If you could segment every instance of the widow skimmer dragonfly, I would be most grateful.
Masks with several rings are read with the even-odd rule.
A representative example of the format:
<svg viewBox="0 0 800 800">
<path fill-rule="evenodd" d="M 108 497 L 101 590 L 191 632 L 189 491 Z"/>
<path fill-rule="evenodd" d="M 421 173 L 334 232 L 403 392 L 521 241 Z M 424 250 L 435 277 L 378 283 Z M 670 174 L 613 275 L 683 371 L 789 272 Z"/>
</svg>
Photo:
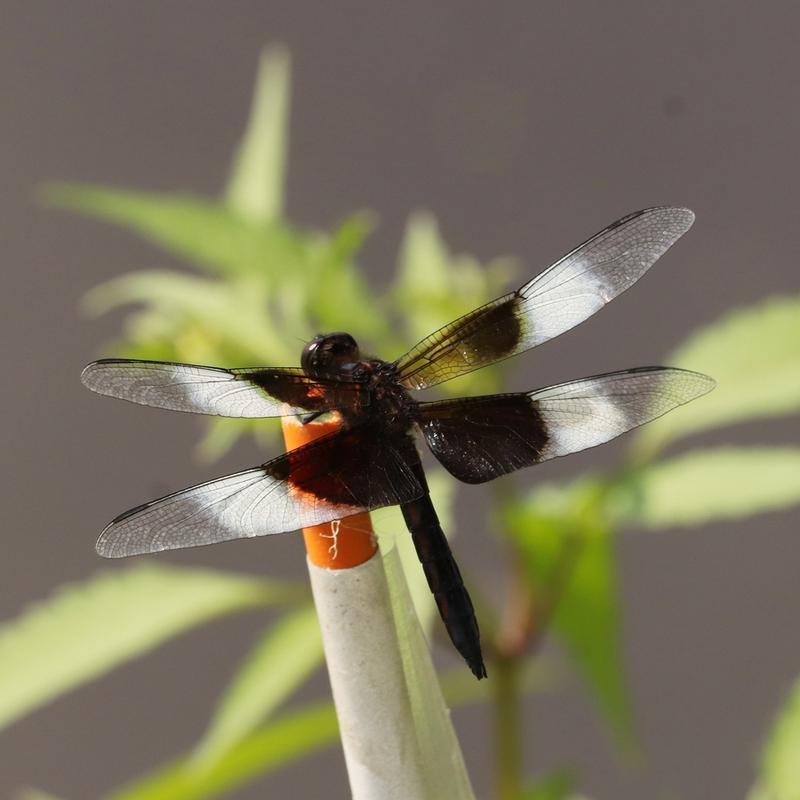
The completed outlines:
<svg viewBox="0 0 800 800">
<path fill-rule="evenodd" d="M 486 676 L 475 612 L 431 501 L 414 435 L 419 430 L 436 458 L 456 479 L 476 485 L 543 461 L 598 445 L 710 391 L 715 381 L 704 375 L 675 368 L 647 367 L 602 374 L 528 392 L 420 402 L 411 394 L 533 348 L 582 322 L 631 285 L 692 225 L 695 216 L 688 208 L 658 207 L 638 211 L 610 225 L 515 291 L 478 308 L 438 330 L 393 362 L 363 356 L 352 336 L 342 332 L 316 336 L 303 349 L 300 369 L 263 367 L 234 369 L 126 359 L 103 359 L 84 368 L 81 382 L 97 393 L 164 409 L 241 418 L 299 415 L 305 422 L 329 411 L 340 414 L 341 429 L 254 468 L 196 485 L 131 509 L 111 521 L 96 543 L 99 555 L 115 558 L 296 530 L 386 506 L 399 505 L 450 639 L 478 679 Z"/>
</svg>

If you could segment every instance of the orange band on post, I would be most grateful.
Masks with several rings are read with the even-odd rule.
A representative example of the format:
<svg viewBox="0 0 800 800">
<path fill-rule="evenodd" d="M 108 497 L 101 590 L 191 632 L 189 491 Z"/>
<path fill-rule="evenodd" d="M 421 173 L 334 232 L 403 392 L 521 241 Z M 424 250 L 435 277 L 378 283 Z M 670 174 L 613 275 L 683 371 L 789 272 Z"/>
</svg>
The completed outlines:
<svg viewBox="0 0 800 800">
<path fill-rule="evenodd" d="M 354 567 L 369 560 L 377 550 L 377 542 L 371 523 L 370 515 L 366 513 L 303 529 L 305 543 L 309 559 L 317 566 L 330 569 L 342 569 Z M 282 428 L 287 451 L 303 446 L 320 437 L 338 431 L 341 421 L 336 417 L 304 424 L 294 417 L 282 417 Z"/>
</svg>

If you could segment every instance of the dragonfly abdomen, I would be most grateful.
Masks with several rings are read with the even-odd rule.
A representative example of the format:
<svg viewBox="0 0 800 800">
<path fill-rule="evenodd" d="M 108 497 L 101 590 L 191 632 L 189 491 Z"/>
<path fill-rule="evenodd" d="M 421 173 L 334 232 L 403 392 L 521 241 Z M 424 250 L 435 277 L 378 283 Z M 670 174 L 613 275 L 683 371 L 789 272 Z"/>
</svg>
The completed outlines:
<svg viewBox="0 0 800 800">
<path fill-rule="evenodd" d="M 427 493 L 421 498 L 402 505 L 401 509 L 441 617 L 453 644 L 464 658 L 474 675 L 480 679 L 487 675 L 481 652 L 479 629 L 471 600 L 462 579 L 458 568 L 440 524 L 430 497 Z"/>
</svg>

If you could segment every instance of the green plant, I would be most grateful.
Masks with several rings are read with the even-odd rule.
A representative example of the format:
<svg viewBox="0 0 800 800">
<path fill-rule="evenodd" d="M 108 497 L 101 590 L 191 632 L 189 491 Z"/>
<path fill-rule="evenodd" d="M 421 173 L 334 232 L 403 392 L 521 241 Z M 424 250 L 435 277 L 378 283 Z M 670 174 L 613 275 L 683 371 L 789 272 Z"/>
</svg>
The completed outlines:
<svg viewBox="0 0 800 800">
<path fill-rule="evenodd" d="M 711 395 L 649 425 L 634 436 L 623 464 L 570 482 L 523 491 L 508 477 L 492 493 L 492 520 L 517 569 L 509 576 L 511 601 L 500 610 L 494 597 L 479 600 L 493 680 L 477 684 L 461 666 L 440 676 L 451 703 L 491 702 L 496 712 L 496 794 L 500 799 L 571 797 L 574 778 L 566 772 L 531 782 L 523 775 L 519 711 L 521 694 L 551 687 L 551 672 L 536 649 L 544 634 L 553 632 L 570 654 L 623 749 L 636 745 L 620 649 L 620 606 L 612 538 L 625 528 L 656 530 L 748 516 L 800 503 L 800 447 L 715 447 L 665 455 L 668 446 L 690 435 L 748 420 L 796 413 L 800 408 L 800 297 L 776 297 L 732 313 L 693 335 L 670 357 L 670 363 L 714 375 L 719 388 Z M 307 339 L 309 331 L 348 329 L 374 353 L 399 353 L 430 330 L 498 295 L 516 267 L 507 257 L 482 265 L 471 257 L 449 253 L 430 214 L 416 214 L 409 219 L 394 281 L 382 294 L 369 289 L 355 258 L 373 224 L 370 213 L 356 212 L 330 233 L 297 228 L 284 217 L 283 202 L 290 67 L 285 52 L 272 50 L 262 60 L 250 121 L 223 197 L 217 200 L 74 184 L 46 187 L 47 202 L 124 226 L 192 264 L 191 271 L 141 270 L 99 286 L 86 297 L 86 309 L 93 314 L 130 306 L 122 337 L 108 347 L 114 355 L 218 365 L 295 364 L 298 339 Z M 277 607 L 280 612 L 244 659 L 194 751 L 105 796 L 109 800 L 211 798 L 333 743 L 338 732 L 330 702 L 294 708 L 287 702 L 323 659 L 306 587 L 268 577 L 130 563 L 58 594 L 0 628 L 0 724 L 7 724 L 41 704 L 214 617 L 253 608 Z M 765 750 L 762 774 L 751 800 L 788 800 L 798 797 L 793 770 L 800 761 L 800 719 L 796 688 Z M 277 427 L 265 421 L 211 419 L 198 449 L 202 458 L 215 459 L 245 434 L 275 449 Z M 445 387 L 456 393 L 488 392 L 501 385 L 498 368 L 469 375 Z M 432 622 L 431 601 L 416 563 L 407 574 L 422 622 Z M 451 517 L 453 484 L 441 473 L 431 479 L 443 517 Z M 270 686 L 252 678 L 269 673 Z"/>
</svg>

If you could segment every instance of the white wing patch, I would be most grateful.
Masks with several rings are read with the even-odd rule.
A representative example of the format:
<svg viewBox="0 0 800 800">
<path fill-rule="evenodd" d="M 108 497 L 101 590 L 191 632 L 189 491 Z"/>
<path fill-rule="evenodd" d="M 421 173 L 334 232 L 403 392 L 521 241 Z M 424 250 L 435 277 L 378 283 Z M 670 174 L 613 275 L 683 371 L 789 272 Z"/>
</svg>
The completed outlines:
<svg viewBox="0 0 800 800">
<path fill-rule="evenodd" d="M 155 362 L 108 359 L 90 364 L 81 373 L 82 383 L 94 392 L 140 404 L 171 410 L 239 418 L 257 418 L 281 416 L 298 412 L 245 379 L 237 377 L 236 372 L 211 367 Z"/>
<path fill-rule="evenodd" d="M 363 512 L 365 508 L 324 501 L 308 493 L 299 492 L 287 482 L 271 477 L 262 466 L 191 487 L 135 508 L 118 517 L 105 528 L 97 541 L 96 552 L 105 557 L 114 558 L 210 544 L 235 539 L 253 537 L 296 530 Z"/>
<path fill-rule="evenodd" d="M 423 389 L 517 354 L 557 336 L 584 321 L 638 280 L 692 225 L 694 213 L 684 208 L 657 207 L 636 212 L 617 221 L 575 249 L 518 290 L 493 301 L 447 325 L 425 338 L 395 363 L 403 386 L 414 390 Z"/>
<path fill-rule="evenodd" d="M 684 208 L 659 207 L 638 212 L 620 220 L 575 249 L 520 289 L 519 315 L 523 320 L 523 340 L 516 352 L 536 346 L 566 331 L 585 320 L 636 282 L 691 226 L 694 220 L 694 212 Z"/>
<path fill-rule="evenodd" d="M 648 422 L 710 391 L 716 383 L 710 377 L 690 371 L 666 368 L 641 368 L 574 381 L 532 392 L 528 395 L 545 422 L 548 440 L 541 454 L 541 460 L 557 457 L 602 444 L 631 429 Z"/>
</svg>

